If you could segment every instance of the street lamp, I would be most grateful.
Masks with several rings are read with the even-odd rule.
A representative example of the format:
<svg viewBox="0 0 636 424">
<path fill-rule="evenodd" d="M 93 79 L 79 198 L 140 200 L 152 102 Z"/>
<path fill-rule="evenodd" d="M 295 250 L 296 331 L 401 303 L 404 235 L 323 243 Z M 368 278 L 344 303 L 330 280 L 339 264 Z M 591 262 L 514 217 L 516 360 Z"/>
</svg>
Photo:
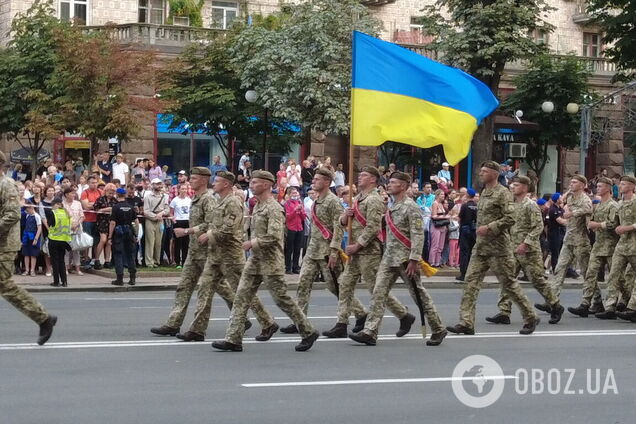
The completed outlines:
<svg viewBox="0 0 636 424">
<path fill-rule="evenodd" d="M 268 159 L 267 138 L 268 116 L 268 110 L 269 109 L 265 108 L 264 113 L 264 120 L 263 143 L 263 152 L 264 164 L 263 168 L 268 171 Z M 247 102 L 252 103 L 256 103 L 259 96 L 258 92 L 255 90 L 248 90 L 245 94 L 245 98 Z"/>
<path fill-rule="evenodd" d="M 554 110 L 554 103 L 550 101 L 546 101 L 542 103 L 541 108 L 543 112 L 548 113 L 552 113 Z"/>
</svg>

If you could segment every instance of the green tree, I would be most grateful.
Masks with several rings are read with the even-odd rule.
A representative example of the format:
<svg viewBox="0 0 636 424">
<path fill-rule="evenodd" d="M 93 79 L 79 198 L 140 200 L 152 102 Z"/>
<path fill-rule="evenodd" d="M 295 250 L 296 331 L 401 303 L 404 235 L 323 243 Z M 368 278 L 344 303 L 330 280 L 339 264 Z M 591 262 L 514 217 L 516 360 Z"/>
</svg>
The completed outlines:
<svg viewBox="0 0 636 424">
<path fill-rule="evenodd" d="M 548 32 L 553 29 L 545 20 L 546 13 L 553 9 L 543 0 L 437 0 L 435 4 L 422 9 L 425 14 L 419 20 L 430 35 L 436 37 L 431 46 L 438 51 L 440 59 L 450 65 L 463 69 L 482 81 L 497 95 L 500 82 L 506 64 L 517 60 L 531 58 L 545 51 L 545 47 L 533 41 L 532 32 L 540 30 Z M 473 161 L 477 166 L 473 167 L 473 180 L 476 181 L 479 170 L 478 164 L 492 158 L 492 140 L 494 128 L 494 119 L 492 114 L 482 122 L 473 139 L 472 147 Z"/>
<path fill-rule="evenodd" d="M 524 118 L 540 125 L 540 131 L 531 134 L 527 148 L 527 156 L 525 160 L 533 171 L 540 176 L 549 159 L 547 153 L 548 146 L 556 144 L 566 149 L 575 148 L 579 144 L 578 134 L 580 123 L 580 114 L 570 114 L 565 110 L 568 103 L 582 103 L 585 95 L 589 94 L 587 83 L 589 72 L 588 68 L 575 57 L 571 56 L 557 58 L 541 55 L 534 59 L 528 67 L 527 72 L 515 78 L 516 90 L 504 102 L 503 107 L 511 114 L 517 110 L 523 110 Z M 543 112 L 541 108 L 542 103 L 547 100 L 553 102 L 554 110 L 550 113 Z"/>
<path fill-rule="evenodd" d="M 195 27 L 203 27 L 202 10 L 205 0 L 170 0 L 168 1 L 170 8 L 170 13 L 167 19 L 167 24 L 173 24 L 174 21 L 174 17 L 185 17 L 189 18 L 189 25 Z"/>
<path fill-rule="evenodd" d="M 64 127 L 57 113 L 56 102 L 62 94 L 52 82 L 52 76 L 59 60 L 55 50 L 55 35 L 62 25 L 54 16 L 55 12 L 48 2 L 36 1 L 26 12 L 16 15 L 11 27 L 12 39 L 6 49 L 0 51 L 0 133 L 4 133 L 9 139 L 14 140 L 33 157 L 33 175 L 38 166 L 38 156 L 45 143 L 59 136 Z"/>
<path fill-rule="evenodd" d="M 594 22 L 600 25 L 604 33 L 604 42 L 609 45 L 604 51 L 605 56 L 611 59 L 617 66 L 619 73 L 616 77 L 626 80 L 633 80 L 636 76 L 636 0 L 589 0 L 587 12 L 592 16 Z"/>
</svg>

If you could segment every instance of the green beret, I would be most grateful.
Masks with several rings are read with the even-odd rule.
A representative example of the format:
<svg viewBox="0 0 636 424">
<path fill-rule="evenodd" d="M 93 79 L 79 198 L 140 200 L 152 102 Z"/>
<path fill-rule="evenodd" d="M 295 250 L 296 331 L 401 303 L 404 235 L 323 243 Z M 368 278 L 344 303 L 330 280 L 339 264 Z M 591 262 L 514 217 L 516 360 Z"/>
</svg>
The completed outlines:
<svg viewBox="0 0 636 424">
<path fill-rule="evenodd" d="M 360 172 L 364 172 L 372 175 L 379 179 L 380 177 L 381 176 L 379 171 L 378 168 L 371 166 L 364 166 L 360 171 Z"/>
<path fill-rule="evenodd" d="M 197 175 L 208 176 L 208 177 L 212 175 L 211 171 L 208 168 L 199 166 L 200 167 L 194 167 L 190 169 L 190 175 Z"/>
<path fill-rule="evenodd" d="M 493 170 L 499 172 L 501 167 L 502 166 L 495 161 L 490 160 L 482 163 L 480 167 L 485 167 Z"/>
<path fill-rule="evenodd" d="M 265 170 L 257 170 L 252 172 L 252 178 L 255 178 L 267 180 L 273 183 L 273 185 L 276 181 L 274 175 L 269 172 Z"/>
<path fill-rule="evenodd" d="M 585 176 L 578 174 L 576 174 L 571 177 L 571 179 L 573 179 L 579 181 L 587 185 L 588 182 L 586 177 Z"/>
<path fill-rule="evenodd" d="M 597 183 L 603 183 L 609 185 L 610 187 L 613 186 L 613 182 L 610 178 L 606 177 L 599 177 L 597 181 Z"/>
<path fill-rule="evenodd" d="M 627 175 L 625 175 L 621 177 L 620 181 L 626 181 L 636 185 L 636 177 Z"/>
<path fill-rule="evenodd" d="M 332 171 L 325 167 L 320 167 L 315 170 L 315 175 L 321 175 L 326 177 L 333 181 L 335 177 L 334 173 Z"/>
<path fill-rule="evenodd" d="M 517 176 L 512 179 L 513 183 L 514 182 L 523 184 L 529 187 L 532 185 L 532 182 L 529 177 L 525 176 Z"/>
<path fill-rule="evenodd" d="M 220 170 L 222 171 L 217 171 L 215 175 L 218 177 L 223 178 L 229 181 L 233 184 L 235 182 L 236 178 L 234 174 L 228 171 L 224 171 Z"/>
<path fill-rule="evenodd" d="M 411 177 L 409 174 L 399 171 L 395 171 L 390 175 L 390 179 L 398 179 L 406 182 L 410 184 L 411 182 Z"/>
</svg>

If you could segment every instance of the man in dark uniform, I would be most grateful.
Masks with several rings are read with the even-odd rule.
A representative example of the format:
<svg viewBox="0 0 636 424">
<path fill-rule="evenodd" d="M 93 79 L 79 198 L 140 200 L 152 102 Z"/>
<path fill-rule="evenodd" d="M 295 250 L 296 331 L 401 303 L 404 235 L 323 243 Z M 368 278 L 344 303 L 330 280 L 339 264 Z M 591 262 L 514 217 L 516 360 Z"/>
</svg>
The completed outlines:
<svg viewBox="0 0 636 424">
<path fill-rule="evenodd" d="M 474 199 L 476 194 L 475 190 L 469 188 L 465 195 L 464 202 L 461 206 L 459 214 L 460 222 L 460 235 L 459 239 L 460 249 L 460 275 L 456 277 L 456 281 L 464 281 L 464 280 L 476 238 L 477 205 Z"/>
<path fill-rule="evenodd" d="M 134 207 L 126 200 L 126 189 L 120 188 L 116 190 L 117 203 L 113 206 L 110 221 L 108 240 L 112 240 L 112 247 L 117 279 L 111 282 L 114 285 L 122 286 L 124 284 L 123 279 L 123 274 L 124 260 L 127 263 L 130 276 L 129 285 L 134 285 L 136 277 L 136 257 L 137 230 L 139 227 L 139 222 Z"/>
</svg>

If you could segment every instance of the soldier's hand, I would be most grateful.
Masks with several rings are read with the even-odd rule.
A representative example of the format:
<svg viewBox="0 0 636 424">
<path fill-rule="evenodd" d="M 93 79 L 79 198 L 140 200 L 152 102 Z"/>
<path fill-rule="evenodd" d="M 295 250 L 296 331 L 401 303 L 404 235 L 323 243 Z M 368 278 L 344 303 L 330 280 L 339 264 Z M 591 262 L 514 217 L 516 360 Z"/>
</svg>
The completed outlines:
<svg viewBox="0 0 636 424">
<path fill-rule="evenodd" d="M 202 233 L 198 238 L 199 243 L 202 244 L 207 244 L 207 243 L 209 239 L 207 233 Z"/>
<path fill-rule="evenodd" d="M 573 216 L 572 212 L 569 209 L 565 211 L 563 215 L 563 218 L 567 219 Z"/>
<path fill-rule="evenodd" d="M 527 244 L 523 243 L 522 243 L 516 248 L 515 253 L 523 255 L 527 253 L 528 249 L 528 248 Z"/>
<path fill-rule="evenodd" d="M 625 234 L 631 230 L 632 226 L 621 226 L 623 225 L 616 227 L 615 232 L 619 235 Z"/>
<path fill-rule="evenodd" d="M 353 209 L 349 207 L 348 207 L 344 210 L 343 215 L 344 215 L 348 217 L 353 217 L 354 215 Z"/>
<path fill-rule="evenodd" d="M 477 235 L 484 236 L 486 236 L 487 235 L 489 230 L 488 226 L 484 225 L 479 227 L 478 227 L 476 231 Z"/>
<path fill-rule="evenodd" d="M 337 254 L 333 254 L 329 255 L 328 263 L 328 267 L 333 270 L 334 269 L 335 269 L 338 264 L 338 259 Z"/>
<path fill-rule="evenodd" d="M 588 230 L 594 230 L 598 229 L 602 227 L 602 225 L 601 223 L 593 222 L 595 221 L 590 221 L 587 226 Z"/>
<path fill-rule="evenodd" d="M 409 261 L 406 268 L 406 275 L 412 278 L 418 275 L 419 271 L 419 265 L 418 261 L 413 260 L 409 260 Z"/>
<path fill-rule="evenodd" d="M 350 256 L 356 254 L 362 247 L 359 243 L 356 243 L 346 246 L 345 253 Z"/>
<path fill-rule="evenodd" d="M 245 241 L 242 245 L 243 250 L 247 251 L 251 249 L 252 249 L 252 244 L 251 240 L 247 240 L 249 241 Z"/>
<path fill-rule="evenodd" d="M 175 228 L 174 231 L 174 233 L 177 238 L 181 238 L 181 237 L 185 236 L 185 229 L 183 228 Z"/>
</svg>

